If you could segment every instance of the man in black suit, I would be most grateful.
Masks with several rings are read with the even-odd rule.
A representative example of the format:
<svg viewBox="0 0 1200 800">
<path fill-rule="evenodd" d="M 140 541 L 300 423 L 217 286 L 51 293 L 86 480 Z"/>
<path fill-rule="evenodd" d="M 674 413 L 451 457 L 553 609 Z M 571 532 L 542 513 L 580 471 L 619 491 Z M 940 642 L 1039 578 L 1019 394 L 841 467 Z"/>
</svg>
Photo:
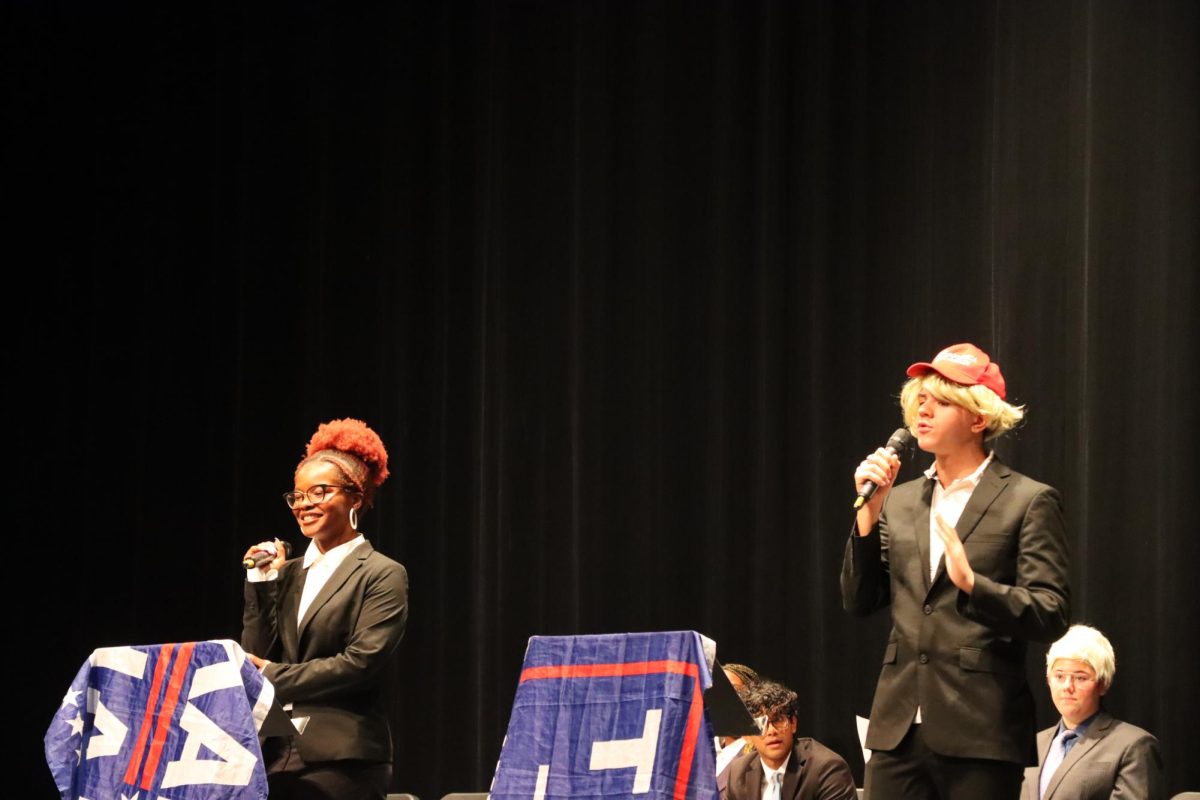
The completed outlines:
<svg viewBox="0 0 1200 800">
<path fill-rule="evenodd" d="M 1157 740 L 1153 735 L 1137 726 L 1117 720 L 1102 708 L 1102 699 L 1111 687 L 1115 671 L 1115 656 L 1111 645 L 1101 632 L 1088 626 L 1076 625 L 1050 647 L 1046 658 L 1047 680 L 1053 701 L 1062 716 L 1058 724 L 1039 732 L 1037 740 L 1038 766 L 1026 769 L 1022 800 L 1106 800 L 1111 797 L 1159 800 L 1166 797 L 1162 759 Z"/>
<path fill-rule="evenodd" d="M 762 729 L 762 735 L 750 737 L 756 752 L 740 756 L 730 764 L 727 784 L 721 791 L 721 800 L 855 800 L 856 794 L 852 773 L 841 757 L 812 738 L 796 736 L 796 716 L 798 699 L 796 693 L 773 681 L 763 681 L 741 695 Z"/>
<path fill-rule="evenodd" d="M 865 744 L 873 753 L 866 770 L 865 795 L 876 800 L 959 798 L 1009 800 L 1018 797 L 1025 764 L 1032 763 L 1035 731 L 1033 698 L 1023 674 L 1027 641 L 1052 641 L 1066 631 L 1069 609 L 1067 542 L 1058 491 L 1012 470 L 996 459 L 985 443 L 1018 425 L 1024 409 L 1005 402 L 1006 388 L 999 366 L 975 345 L 949 346 L 930 361 L 911 365 L 900 397 L 906 424 L 921 450 L 934 455 L 934 464 L 922 477 L 893 488 L 899 457 L 883 448 L 868 456 L 855 471 L 856 489 L 875 482 L 879 490 L 860 509 L 845 551 L 841 580 L 844 607 L 853 614 L 864 615 L 891 604 L 893 627 L 885 650 Z"/>
</svg>

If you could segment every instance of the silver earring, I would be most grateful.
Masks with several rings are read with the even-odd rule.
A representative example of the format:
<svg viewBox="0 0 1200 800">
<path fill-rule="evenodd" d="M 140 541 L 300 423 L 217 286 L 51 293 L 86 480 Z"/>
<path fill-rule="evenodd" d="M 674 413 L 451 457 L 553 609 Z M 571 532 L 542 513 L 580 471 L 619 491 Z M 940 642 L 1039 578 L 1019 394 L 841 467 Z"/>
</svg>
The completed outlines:
<svg viewBox="0 0 1200 800">
<path fill-rule="evenodd" d="M 357 530 L 358 519 L 357 516 L 357 509 L 352 507 L 349 513 L 349 519 L 350 525 L 352 529 Z"/>
</svg>

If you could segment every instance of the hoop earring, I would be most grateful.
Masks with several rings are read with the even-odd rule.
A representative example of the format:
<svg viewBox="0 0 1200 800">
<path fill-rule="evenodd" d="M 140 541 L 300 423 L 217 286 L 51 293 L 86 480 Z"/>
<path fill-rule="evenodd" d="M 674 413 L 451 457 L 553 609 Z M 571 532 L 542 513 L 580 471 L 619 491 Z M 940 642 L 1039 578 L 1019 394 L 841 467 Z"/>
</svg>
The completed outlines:
<svg viewBox="0 0 1200 800">
<path fill-rule="evenodd" d="M 350 525 L 352 529 L 357 530 L 358 521 L 357 514 L 357 508 L 351 507 L 349 514 L 349 519 Z"/>
</svg>

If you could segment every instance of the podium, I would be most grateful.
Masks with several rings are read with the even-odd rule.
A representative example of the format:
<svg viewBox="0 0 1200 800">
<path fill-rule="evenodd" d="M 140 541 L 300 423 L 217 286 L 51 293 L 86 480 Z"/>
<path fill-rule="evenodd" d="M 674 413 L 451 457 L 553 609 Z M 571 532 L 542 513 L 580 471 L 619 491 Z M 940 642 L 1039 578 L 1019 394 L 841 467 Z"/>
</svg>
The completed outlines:
<svg viewBox="0 0 1200 800">
<path fill-rule="evenodd" d="M 718 798 L 711 728 L 704 712 L 704 691 L 713 683 L 698 632 L 675 632 L 563 637 L 533 637 L 529 643 L 504 742 L 490 792 L 491 798 L 545 799 L 578 797 L 609 798 Z"/>
<path fill-rule="evenodd" d="M 254 800 L 267 797 L 267 783 L 258 737 L 283 724 L 285 732 L 291 724 L 274 698 L 274 690 L 232 640 L 104 648 L 94 651 L 77 673 L 44 737 L 46 758 L 62 798 L 169 800 Z"/>
</svg>

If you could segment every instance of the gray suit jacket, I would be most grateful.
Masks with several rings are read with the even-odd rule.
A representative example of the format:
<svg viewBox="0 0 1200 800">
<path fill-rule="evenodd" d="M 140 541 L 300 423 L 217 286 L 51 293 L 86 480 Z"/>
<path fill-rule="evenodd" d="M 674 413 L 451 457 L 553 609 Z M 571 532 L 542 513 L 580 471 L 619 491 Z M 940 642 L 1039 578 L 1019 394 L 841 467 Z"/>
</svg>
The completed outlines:
<svg viewBox="0 0 1200 800">
<path fill-rule="evenodd" d="M 403 566 L 374 550 L 368 541 L 354 549 L 328 579 L 297 627 L 296 618 L 306 573 L 300 558 L 285 562 L 277 580 L 245 584 L 242 649 L 271 661 L 264 671 L 282 704 L 294 703 L 292 717 L 311 717 L 306 730 L 296 741 L 301 757 L 307 762 L 353 759 L 391 762 L 392 744 L 382 696 L 386 667 L 404 633 L 408 611 L 408 578 Z"/>
<path fill-rule="evenodd" d="M 929 574 L 929 529 L 933 482 L 925 477 L 896 486 L 887 498 L 878 526 L 865 538 L 852 533 L 846 546 L 841 578 L 844 608 L 861 616 L 890 604 L 893 622 L 871 710 L 866 748 L 888 751 L 899 745 L 921 707 L 925 741 L 939 755 L 992 759 L 1028 765 L 1034 763 L 1034 702 L 1023 672 L 1027 641 L 1051 642 L 1066 632 L 1069 615 L 1068 554 L 1059 492 L 994 460 L 983 474 L 956 526 L 977 581 L 970 596 L 958 590 L 948 578 L 943 560 L 931 582 Z"/>
<path fill-rule="evenodd" d="M 1150 733 L 1134 725 L 1116 720 L 1106 712 L 1101 710 L 1052 777 L 1044 800 L 1107 800 L 1114 797 L 1123 800 L 1165 800 L 1166 794 L 1162 760 L 1157 739 Z M 1037 738 L 1038 766 L 1026 768 L 1021 800 L 1038 800 L 1040 770 L 1057 730 L 1057 725 L 1039 732 Z"/>
<path fill-rule="evenodd" d="M 797 738 L 785 771 L 780 800 L 856 800 L 857 796 L 852 773 L 844 760 L 838 754 L 811 738 Z M 721 800 L 761 800 L 764 775 L 760 758 L 757 751 L 737 757 L 729 766 L 727 785 L 721 789 Z"/>
</svg>

